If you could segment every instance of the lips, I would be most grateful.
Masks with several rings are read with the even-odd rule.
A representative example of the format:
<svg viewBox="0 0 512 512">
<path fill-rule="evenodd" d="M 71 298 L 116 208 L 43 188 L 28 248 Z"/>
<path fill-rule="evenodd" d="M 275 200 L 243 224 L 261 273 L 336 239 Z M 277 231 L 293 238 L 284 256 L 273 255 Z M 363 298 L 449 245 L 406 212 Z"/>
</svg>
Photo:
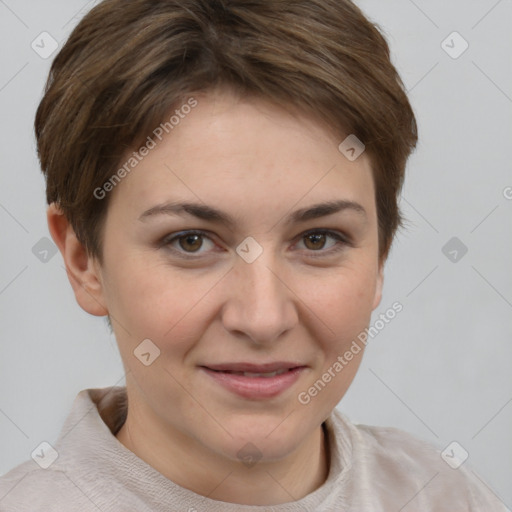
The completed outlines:
<svg viewBox="0 0 512 512">
<path fill-rule="evenodd" d="M 306 366 L 299 363 L 291 362 L 271 362 L 262 364 L 246 363 L 230 363 L 209 365 L 204 367 L 210 370 L 225 373 L 236 374 L 251 377 L 272 377 L 286 372 L 291 370 Z"/>
<path fill-rule="evenodd" d="M 271 362 L 262 364 L 246 363 L 229 363 L 209 365 L 200 367 L 205 373 L 224 389 L 241 397 L 247 399 L 257 400 L 273 398 L 282 393 L 293 385 L 307 367 L 302 364 L 294 362 Z"/>
</svg>

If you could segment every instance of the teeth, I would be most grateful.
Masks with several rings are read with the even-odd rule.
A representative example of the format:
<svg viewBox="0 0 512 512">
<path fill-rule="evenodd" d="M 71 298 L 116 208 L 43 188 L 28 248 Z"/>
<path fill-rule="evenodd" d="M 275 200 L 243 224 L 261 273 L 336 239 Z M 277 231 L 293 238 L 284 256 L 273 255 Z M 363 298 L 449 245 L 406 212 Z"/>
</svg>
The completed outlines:
<svg viewBox="0 0 512 512">
<path fill-rule="evenodd" d="M 253 377 L 251 378 L 258 377 L 273 377 L 277 375 L 280 375 L 288 371 L 287 369 L 282 369 L 276 371 L 264 373 L 243 372 L 243 376 L 248 377 Z"/>
<path fill-rule="evenodd" d="M 286 368 L 287 369 L 282 369 L 271 372 L 262 373 L 258 372 L 250 372 L 234 371 L 230 371 L 214 370 L 214 371 L 247 377 L 252 378 L 258 378 L 256 377 L 265 378 L 269 378 L 286 373 L 291 370 Z"/>
</svg>

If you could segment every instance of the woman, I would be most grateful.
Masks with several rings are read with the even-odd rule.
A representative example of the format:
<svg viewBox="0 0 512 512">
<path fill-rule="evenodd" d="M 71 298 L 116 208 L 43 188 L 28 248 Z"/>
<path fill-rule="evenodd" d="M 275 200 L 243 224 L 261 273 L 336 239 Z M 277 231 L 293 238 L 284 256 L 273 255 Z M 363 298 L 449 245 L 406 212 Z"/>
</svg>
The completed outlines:
<svg viewBox="0 0 512 512">
<path fill-rule="evenodd" d="M 4 511 L 170 511 L 343 511 L 455 511 L 506 510 L 473 473 L 460 464 L 447 464 L 435 449 L 399 430 L 355 425 L 334 409 L 354 379 L 363 354 L 371 313 L 381 302 L 384 264 L 401 218 L 397 203 L 407 159 L 417 141 L 416 121 L 382 35 L 349 0 L 249 1 L 104 0 L 81 21 L 55 59 L 35 123 L 39 158 L 47 181 L 48 227 L 62 255 L 78 304 L 90 314 L 109 317 L 126 371 L 126 386 L 81 391 L 55 445 L 42 444 L 29 460 L 0 479 L 0 505 Z M 389 307 L 396 315 L 402 308 L 397 302 Z"/>
</svg>

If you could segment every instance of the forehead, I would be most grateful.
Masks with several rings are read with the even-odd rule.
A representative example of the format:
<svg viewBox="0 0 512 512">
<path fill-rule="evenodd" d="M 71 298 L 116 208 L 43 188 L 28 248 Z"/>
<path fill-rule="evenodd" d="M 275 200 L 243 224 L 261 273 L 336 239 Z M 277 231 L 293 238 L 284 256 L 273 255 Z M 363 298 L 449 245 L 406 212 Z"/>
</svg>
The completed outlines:
<svg viewBox="0 0 512 512">
<path fill-rule="evenodd" d="M 274 104 L 258 99 L 240 99 L 228 93 L 194 95 L 197 103 L 193 109 L 184 109 L 180 116 L 174 116 L 172 129 L 165 131 L 161 140 L 154 136 L 152 147 L 141 159 L 139 151 L 137 163 L 112 192 L 110 208 L 128 210 L 134 215 L 157 205 L 174 200 L 201 202 L 240 214 L 277 215 L 281 209 L 329 200 L 358 201 L 371 214 L 375 211 L 373 182 L 370 161 L 364 153 L 354 161 L 348 160 L 338 149 L 341 140 L 323 125 L 306 115 L 289 111 Z M 124 160 L 128 160 L 133 153 L 129 153 Z"/>
</svg>

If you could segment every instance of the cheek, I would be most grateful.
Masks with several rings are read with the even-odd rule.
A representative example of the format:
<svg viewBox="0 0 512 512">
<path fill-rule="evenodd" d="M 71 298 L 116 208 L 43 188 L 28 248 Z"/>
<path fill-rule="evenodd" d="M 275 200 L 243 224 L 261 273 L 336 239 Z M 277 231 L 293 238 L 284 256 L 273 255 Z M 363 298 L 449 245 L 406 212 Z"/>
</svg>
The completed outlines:
<svg viewBox="0 0 512 512">
<path fill-rule="evenodd" d="M 319 320 L 318 322 L 326 325 L 328 330 L 322 329 L 323 333 L 328 332 L 327 336 L 317 336 L 318 357 L 316 371 L 312 378 L 308 388 L 303 389 L 306 398 L 310 399 L 321 415 L 327 416 L 345 394 L 353 381 L 363 357 L 365 346 L 358 337 L 364 332 L 370 322 L 376 282 L 376 278 L 369 268 L 357 270 L 353 269 L 324 282 L 323 286 L 319 286 L 307 298 Z"/>
<path fill-rule="evenodd" d="M 150 339 L 164 351 L 170 342 L 174 352 L 184 351 L 201 330 L 208 318 L 208 312 L 205 308 L 208 304 L 207 296 L 209 291 L 219 280 L 219 276 L 209 275 L 195 276 L 174 271 L 167 265 L 161 264 L 149 267 L 146 262 L 131 261 L 117 266 L 112 275 L 108 296 L 109 310 L 114 318 L 118 318 L 125 329 L 118 329 L 121 338 L 126 340 L 127 331 L 130 335 L 130 345 L 137 343 L 146 338 Z"/>
<path fill-rule="evenodd" d="M 341 344 L 348 342 L 362 330 L 367 327 L 370 320 L 375 293 L 376 276 L 367 268 L 358 270 L 344 271 L 328 280 L 323 280 L 322 284 L 312 290 L 307 296 L 307 303 L 311 304 L 314 311 L 327 326 L 331 335 L 331 341 L 330 346 L 334 345 L 332 349 L 339 349 Z"/>
</svg>

